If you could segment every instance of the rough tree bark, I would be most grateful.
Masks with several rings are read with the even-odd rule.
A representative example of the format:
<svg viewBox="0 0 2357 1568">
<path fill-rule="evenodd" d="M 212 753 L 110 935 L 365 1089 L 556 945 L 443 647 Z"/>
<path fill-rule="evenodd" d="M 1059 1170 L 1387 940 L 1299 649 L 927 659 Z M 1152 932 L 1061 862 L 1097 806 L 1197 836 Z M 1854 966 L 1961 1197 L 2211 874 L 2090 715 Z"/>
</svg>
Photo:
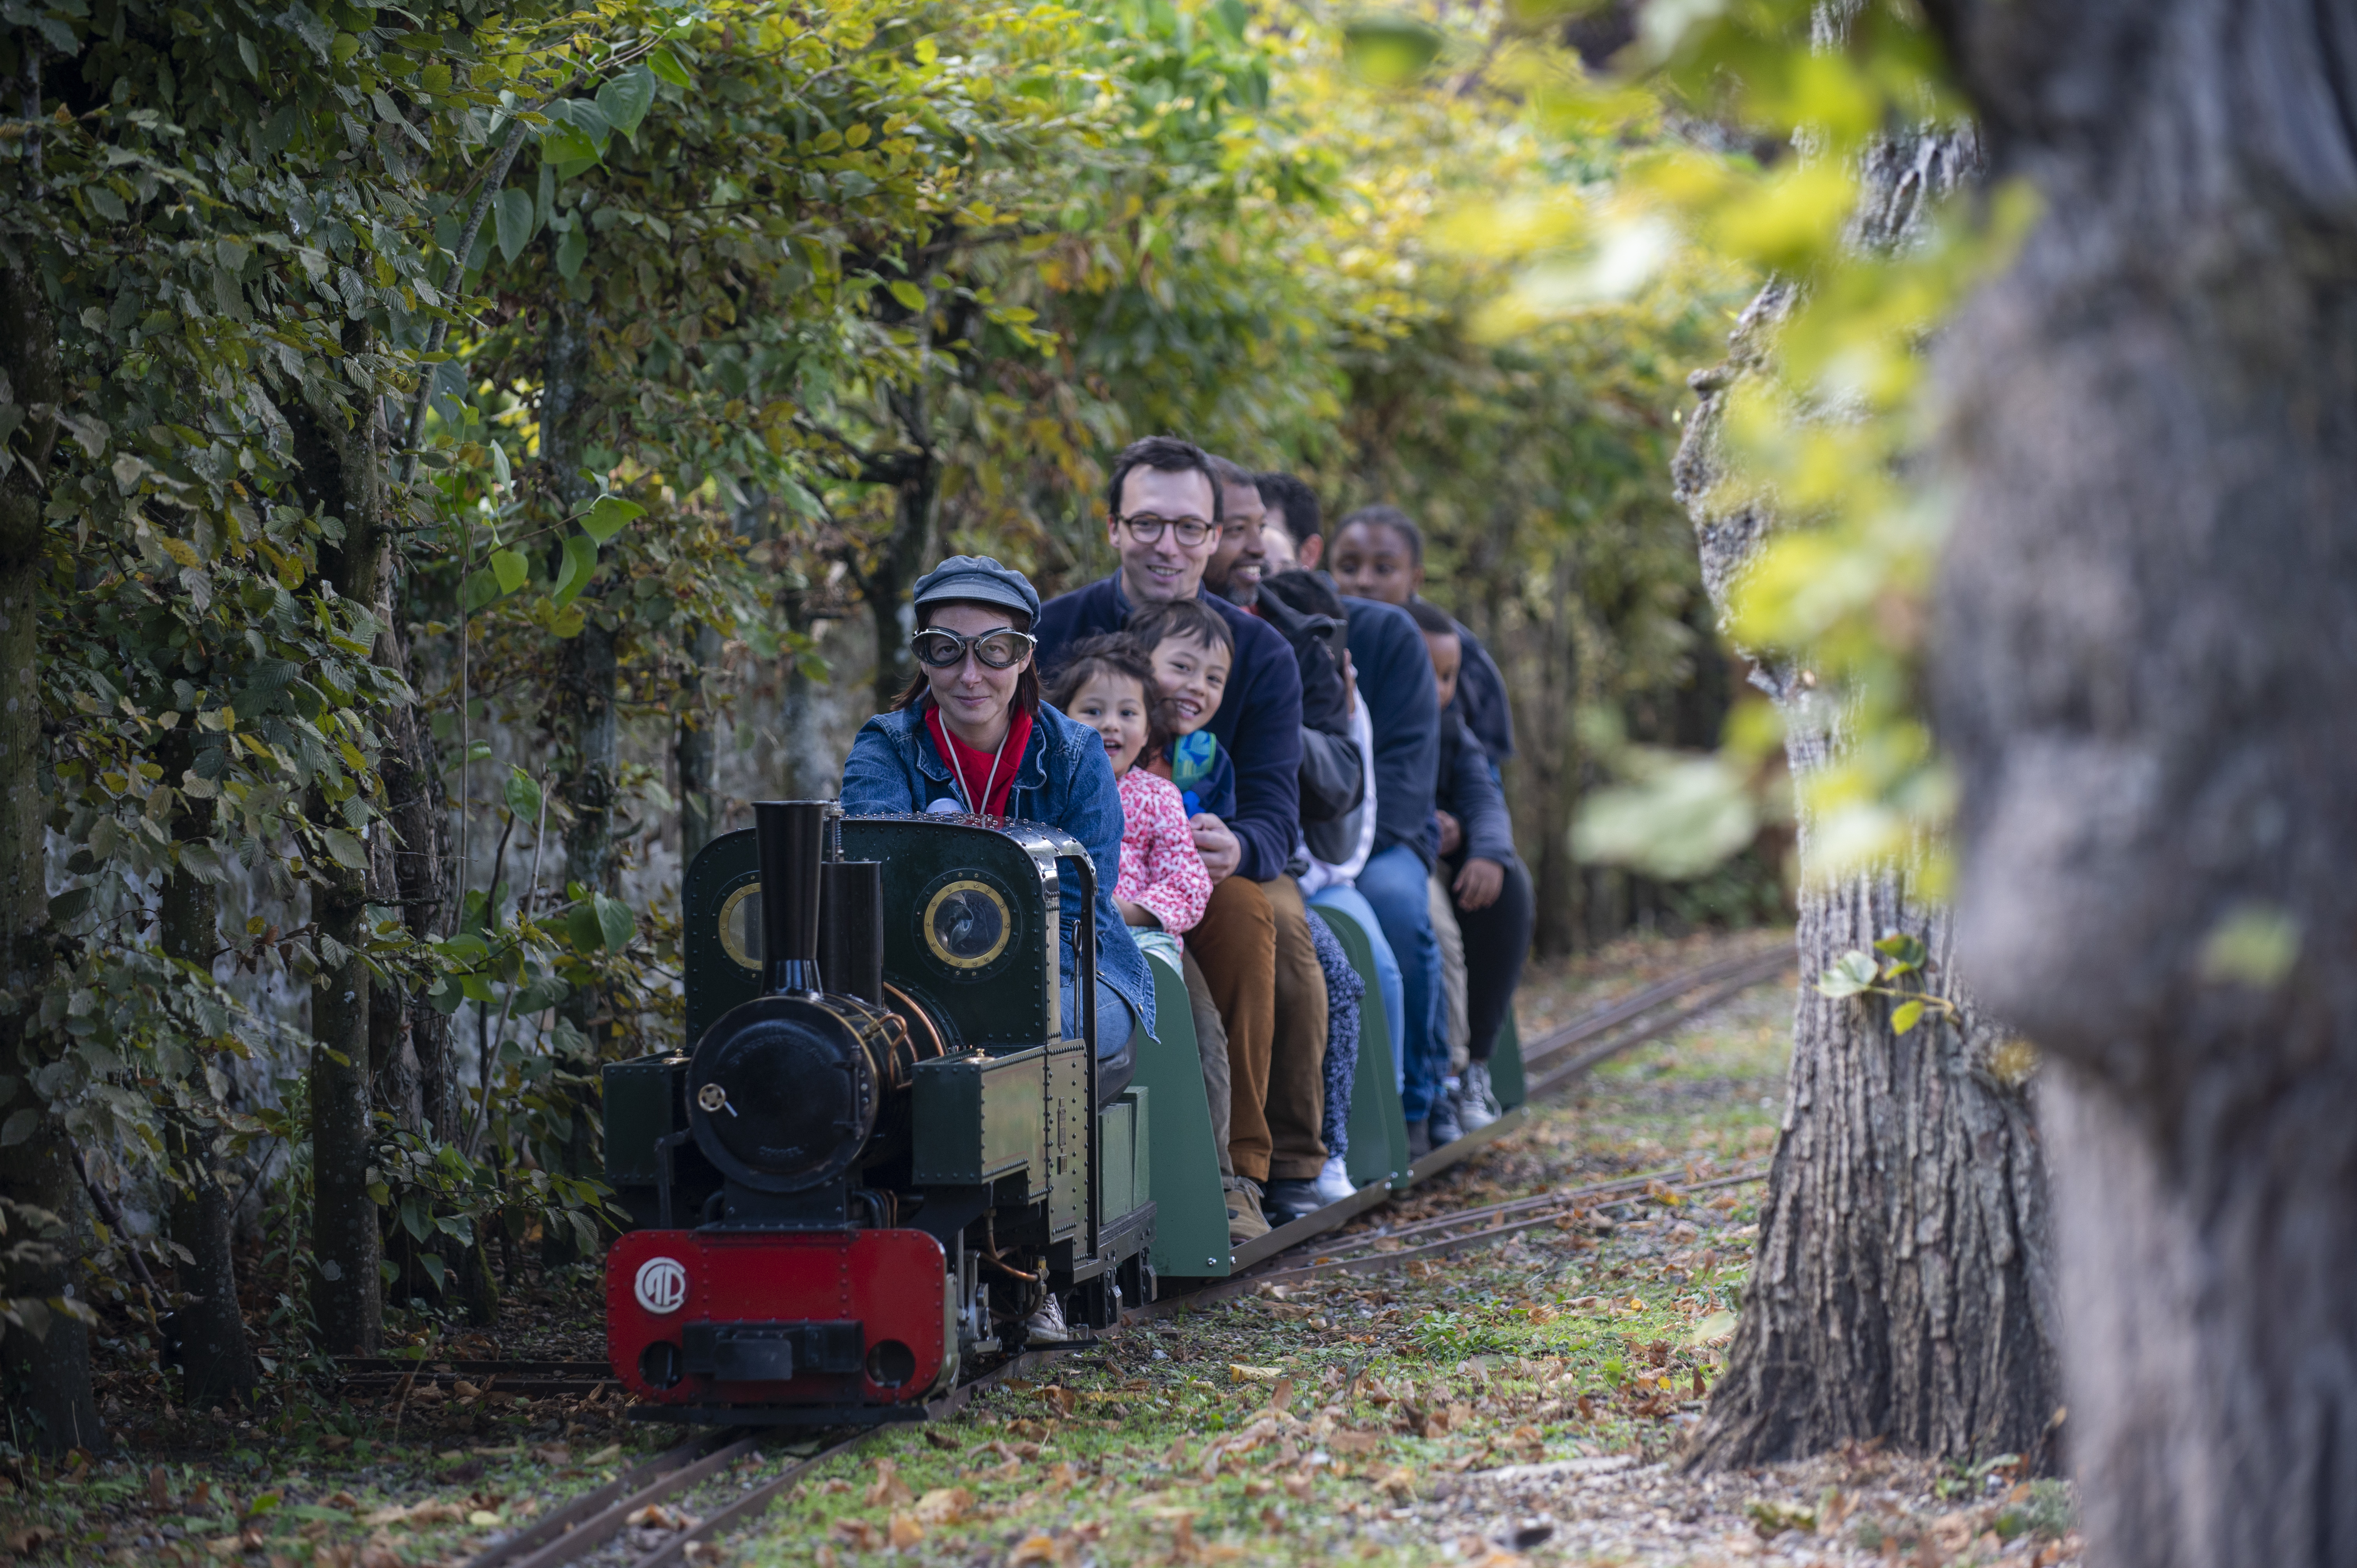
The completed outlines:
<svg viewBox="0 0 2357 1568">
<path fill-rule="evenodd" d="M 45 808 L 40 789 L 41 711 L 38 682 L 38 605 L 45 565 L 46 469 L 59 434 L 53 413 L 29 413 L 12 446 L 17 462 L 0 481 L 0 983 L 10 1004 L 0 1015 L 0 1062 L 22 1075 L 39 1048 L 25 1036 L 48 968 L 51 937 L 44 869 Z M 62 1122 L 45 1110 L 26 1137 L 0 1148 L 0 1198 L 54 1214 L 61 1226 L 48 1246 L 27 1247 L 30 1227 L 21 1208 L 6 1215 L 11 1229 L 0 1255 L 0 1296 L 54 1300 L 74 1294 L 74 1275 L 91 1241 L 86 1199 Z M 0 1341 L 0 1391 L 32 1427 L 26 1438 L 48 1450 L 101 1444 L 104 1434 L 92 1398 L 88 1332 L 79 1319 L 53 1312 L 40 1337 L 12 1329 Z M 62 405 L 67 394 L 56 333 L 37 278 L 29 271 L 0 270 L 0 375 L 7 400 L 34 410 Z M 38 120 L 36 50 L 26 52 L 25 120 Z"/>
<path fill-rule="evenodd" d="M 912 446 L 903 450 L 862 456 L 860 478 L 893 486 L 895 503 L 893 528 L 870 553 L 851 560 L 852 575 L 868 608 L 876 641 L 874 695 L 877 711 L 887 710 L 914 675 L 915 664 L 907 646 L 910 631 L 907 596 L 924 570 L 933 534 L 942 476 L 942 461 L 931 443 L 926 393 L 921 386 L 889 390 L 887 399 Z"/>
<path fill-rule="evenodd" d="M 1820 1451 L 1846 1441 L 1883 1437 L 1910 1453 L 1960 1455 L 2015 1452 L 2049 1465 L 2060 1381 L 2052 1341 L 2045 1179 L 2027 1090 L 2030 1057 L 1959 985 L 1946 910 L 1917 895 L 1896 865 L 1832 878 L 1815 875 L 1814 830 L 1804 808 L 1800 818 L 1800 989 L 1785 1113 L 1760 1225 L 1760 1243 L 1732 1348 L 1688 1461 L 1698 1467 L 1743 1466 Z M 1695 518 L 1706 587 L 1721 611 L 1778 521 L 1758 506 L 1716 510 L 1712 488 L 1725 469 L 1720 437 L 1729 391 L 1740 376 L 1765 373 L 1763 354 L 1792 298 L 1786 285 L 1771 284 L 1738 324 L 1727 364 L 1693 378 L 1703 398 L 1676 459 L 1678 492 Z M 1904 242 L 1925 205 L 1970 172 L 1975 156 L 1968 134 L 1926 134 L 1889 144 L 1862 170 L 1858 242 L 1880 248 Z M 1905 1036 L 1888 1027 L 1888 1004 L 1871 997 L 1827 999 L 1805 982 L 1895 929 L 1918 937 L 1929 949 L 1932 988 L 1965 1005 L 1956 1026 L 1931 1015 Z M 1781 711 L 1796 790 L 1835 758 L 1843 744 L 1841 703 L 1799 662 L 1761 660 L 1752 677 Z"/>
<path fill-rule="evenodd" d="M 414 707 L 404 706 L 387 724 L 380 770 L 385 792 L 393 880 L 406 929 L 414 940 L 431 940 L 447 934 L 451 904 L 452 850 L 447 795 L 431 726 Z M 455 1142 L 463 1135 L 451 1050 L 451 1021 L 418 990 L 405 998 L 405 1051 L 396 1061 L 396 1081 L 386 1086 L 386 1100 L 409 1106 L 413 1094 L 417 1124 L 438 1142 Z M 414 690 L 418 684 L 413 654 L 397 624 L 388 623 L 385 635 Z"/>
<path fill-rule="evenodd" d="M 1941 366 L 1952 409 L 1943 444 L 1972 523 L 1949 542 L 1934 639 L 1937 715 L 1962 775 L 1960 945 L 1983 990 L 2047 1050 L 2072 1438 L 2093 1563 L 2157 1568 L 2292 1568 L 2357 1562 L 2357 1324 L 2347 1277 L 2357 1238 L 2357 540 L 2346 515 L 2357 485 L 2357 14 L 2347 5 L 2234 5 L 2226 0 L 1933 0 L 1928 5 L 1987 125 L 1996 172 L 2035 180 L 2046 212 L 2017 263 L 1950 334 Z"/>
<path fill-rule="evenodd" d="M 177 1265 L 178 1287 L 186 1299 L 175 1310 L 185 1404 L 198 1411 L 247 1400 L 259 1380 L 240 1310 L 233 1251 L 233 1215 L 213 1148 L 214 1124 L 176 1114 L 167 1124 L 167 1147 L 175 1172 L 187 1185 L 173 1193 L 167 1219 L 169 1239 L 188 1255 Z M 219 947 L 218 899 L 212 884 L 185 870 L 165 877 L 159 902 L 159 935 L 163 951 L 210 972 Z M 189 795 L 173 824 L 175 838 L 189 842 L 210 836 L 215 803 Z M 157 754 L 167 779 L 178 780 L 195 761 L 186 729 L 168 732 Z M 203 1090 L 204 1063 L 192 1058 L 188 1074 L 199 1082 L 199 1099 L 210 1098 Z"/>
<path fill-rule="evenodd" d="M 321 963 L 311 986 L 310 1130 L 313 1181 L 311 1305 L 321 1346 L 333 1354 L 373 1354 L 382 1330 L 380 1216 L 367 1187 L 373 1140 L 371 1112 L 371 977 L 361 952 L 371 896 L 370 873 L 326 860 L 314 866 L 312 910 Z M 349 417 L 337 409 L 293 403 L 287 409 L 304 493 L 342 521 L 344 539 L 321 563 L 340 597 L 361 606 L 385 623 L 390 543 L 384 529 L 387 471 L 381 414 L 368 403 Z M 322 826 L 347 827 L 340 814 L 314 789 L 306 809 Z M 346 348 L 355 353 L 366 345 L 364 325 L 347 324 Z"/>
</svg>

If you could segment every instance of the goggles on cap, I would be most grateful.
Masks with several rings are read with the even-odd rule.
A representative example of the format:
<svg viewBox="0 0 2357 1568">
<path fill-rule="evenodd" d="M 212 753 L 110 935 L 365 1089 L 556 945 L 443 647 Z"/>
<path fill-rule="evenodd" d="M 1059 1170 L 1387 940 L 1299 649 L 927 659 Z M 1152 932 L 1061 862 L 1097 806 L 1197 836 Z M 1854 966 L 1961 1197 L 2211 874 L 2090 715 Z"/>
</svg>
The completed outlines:
<svg viewBox="0 0 2357 1568">
<path fill-rule="evenodd" d="M 1019 665 L 1036 648 L 1036 638 L 1005 627 L 967 637 L 937 627 L 919 631 L 910 638 L 909 647 L 920 662 L 932 669 L 948 670 L 963 664 L 969 648 L 984 666 L 1001 671 Z"/>
</svg>

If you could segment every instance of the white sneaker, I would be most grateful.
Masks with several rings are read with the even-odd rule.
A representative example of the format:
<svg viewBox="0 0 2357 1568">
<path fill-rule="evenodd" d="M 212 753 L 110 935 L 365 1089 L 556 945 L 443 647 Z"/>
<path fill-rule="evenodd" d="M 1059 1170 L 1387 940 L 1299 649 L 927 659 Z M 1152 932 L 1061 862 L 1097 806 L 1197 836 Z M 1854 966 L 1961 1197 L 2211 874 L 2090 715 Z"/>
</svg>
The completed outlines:
<svg viewBox="0 0 2357 1568">
<path fill-rule="evenodd" d="M 1316 1182 L 1316 1191 L 1321 1204 L 1330 1204 L 1353 1196 L 1355 1189 L 1347 1173 L 1344 1157 L 1333 1155 L 1326 1161 Z"/>
<path fill-rule="evenodd" d="M 1051 1292 L 1045 1298 L 1042 1305 L 1026 1320 L 1025 1326 L 1028 1339 L 1034 1342 L 1060 1342 L 1071 1337 L 1058 1299 Z"/>
<path fill-rule="evenodd" d="M 1496 1122 L 1503 1112 L 1492 1090 L 1488 1062 L 1470 1062 L 1463 1071 L 1457 1100 L 1459 1123 L 1464 1133 L 1471 1133 Z"/>
</svg>

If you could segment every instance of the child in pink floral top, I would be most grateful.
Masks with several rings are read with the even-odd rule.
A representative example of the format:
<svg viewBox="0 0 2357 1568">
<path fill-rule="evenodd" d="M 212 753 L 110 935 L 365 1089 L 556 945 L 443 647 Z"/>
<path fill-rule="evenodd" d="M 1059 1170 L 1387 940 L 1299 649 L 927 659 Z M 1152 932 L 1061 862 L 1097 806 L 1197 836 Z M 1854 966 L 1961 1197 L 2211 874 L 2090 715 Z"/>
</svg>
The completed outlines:
<svg viewBox="0 0 2357 1568">
<path fill-rule="evenodd" d="M 1195 846 L 1179 794 L 1171 783 L 1135 763 L 1152 753 L 1159 737 L 1152 711 L 1153 667 L 1143 648 L 1125 634 L 1090 637 L 1074 646 L 1047 695 L 1051 705 L 1103 734 L 1122 800 L 1125 818 L 1114 900 L 1142 950 L 1178 968 L 1178 937 L 1200 921 L 1212 887 Z"/>
</svg>

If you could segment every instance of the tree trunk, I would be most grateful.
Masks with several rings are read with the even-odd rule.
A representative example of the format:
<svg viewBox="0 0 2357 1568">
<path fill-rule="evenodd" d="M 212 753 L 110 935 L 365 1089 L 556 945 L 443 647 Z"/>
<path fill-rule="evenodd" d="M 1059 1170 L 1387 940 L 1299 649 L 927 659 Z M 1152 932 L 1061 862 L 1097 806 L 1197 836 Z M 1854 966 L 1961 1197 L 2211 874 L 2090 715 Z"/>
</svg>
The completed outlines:
<svg viewBox="0 0 2357 1568">
<path fill-rule="evenodd" d="M 583 630 L 565 644 L 559 676 L 560 746 L 565 756 L 559 788 L 573 814 L 565 836 L 567 878 L 594 892 L 610 892 L 616 869 L 612 836 L 617 755 L 618 629 L 608 621 L 600 601 L 603 589 L 595 584 L 581 596 L 587 615 Z M 585 309 L 559 294 L 552 302 L 541 417 L 542 452 L 550 499 L 560 515 L 572 515 L 593 500 L 597 488 L 583 475 L 588 404 L 588 321 Z M 578 1026 L 586 1026 L 597 1009 L 597 993 L 586 987 L 568 996 L 561 1010 Z"/>
<path fill-rule="evenodd" d="M 2347 1279 L 2357 1231 L 2357 817 L 2348 802 L 2357 770 L 2357 552 L 2346 514 L 2357 476 L 2357 27 L 2347 5 L 2260 7 L 2211 0 L 1940 1 L 1932 11 L 1988 126 L 1996 166 L 2034 178 L 2046 213 L 2010 274 L 1978 299 L 1942 351 L 1951 413 L 1943 446 L 1973 526 L 1953 536 L 1936 603 L 1936 711 L 1961 774 L 1960 947 L 1990 996 L 2056 1059 L 2049 1088 L 2074 1459 L 2093 1564 L 2292 1568 L 2357 1562 L 2357 1326 Z"/>
<path fill-rule="evenodd" d="M 0 482 L 0 670 L 8 695 L 0 704 L 0 985 L 15 999 L 35 998 L 47 977 L 51 945 L 44 865 L 45 807 L 40 787 L 42 704 L 38 696 L 40 600 L 44 573 L 46 468 L 58 432 L 53 414 L 34 411 L 26 420 L 16 448 L 18 461 Z M 0 1262 L 0 1297 L 51 1301 L 73 1295 L 75 1273 L 91 1240 L 85 1199 L 61 1118 L 45 1109 L 23 1140 L 0 1147 L 0 1201 L 46 1210 L 60 1222 L 50 1246 L 17 1250 L 14 1262 Z M 10 1411 L 23 1411 L 32 1430 L 20 1438 L 53 1451 L 103 1442 L 92 1395 L 88 1332 L 81 1321 L 59 1310 L 39 1337 L 11 1328 L 0 1341 L 0 1390 Z M 36 410 L 62 404 L 67 394 L 55 331 L 36 275 L 11 268 L 0 272 L 0 368 L 16 404 Z M 47 1055 L 25 1030 L 33 1011 L 21 1003 L 0 1016 L 0 1062 L 20 1078 Z M 26 121 L 39 119 L 34 49 L 26 48 Z M 9 1242 L 24 1240 L 32 1228 L 21 1207 L 0 1210 L 10 1228 Z M 11 1117 L 27 1107 L 10 1103 L 5 1112 Z"/>
<path fill-rule="evenodd" d="M 573 813 L 565 833 L 566 877 L 592 894 L 612 893 L 619 872 L 612 834 L 618 762 L 617 713 L 619 629 L 601 603 L 603 588 L 594 584 L 581 597 L 587 615 L 582 631 L 565 644 L 560 672 L 560 743 L 565 761 L 560 789 Z M 597 489 L 583 472 L 590 404 L 588 385 L 590 319 L 587 310 L 559 293 L 552 304 L 541 425 L 543 454 L 554 499 L 567 516 L 590 504 Z M 590 1042 L 586 1053 L 560 1064 L 577 1077 L 595 1076 L 604 999 L 598 988 L 576 987 L 559 1004 L 558 1012 Z M 572 1133 L 553 1155 L 565 1175 L 589 1176 L 587 1120 L 596 1107 L 579 1092 L 566 1095 Z M 543 1262 L 554 1267 L 576 1261 L 577 1247 L 570 1226 L 550 1226 L 544 1231 Z"/>
<path fill-rule="evenodd" d="M 170 1240 L 188 1257 L 178 1264 L 178 1287 L 186 1299 L 174 1308 L 185 1404 L 198 1411 L 246 1401 L 258 1383 L 257 1369 L 242 1318 L 233 1251 L 233 1218 L 213 1144 L 214 1122 L 182 1112 L 167 1121 L 167 1149 L 175 1177 L 185 1185 L 174 1189 L 167 1219 Z M 183 870 L 163 879 L 158 929 L 164 953 L 210 974 L 220 942 L 214 885 Z M 215 811 L 212 800 L 183 796 L 181 813 L 173 823 L 175 838 L 186 843 L 209 837 Z M 167 781 L 176 783 L 195 760 L 186 727 L 167 733 L 157 753 Z M 191 1060 L 192 1099 L 211 1100 L 201 1060 Z"/>
<path fill-rule="evenodd" d="M 1696 1467 L 1742 1467 L 1880 1436 L 1910 1453 L 1962 1456 L 2012 1452 L 2050 1464 L 2050 1431 L 2060 1394 L 2051 1336 L 2045 1181 L 2028 1097 L 2029 1057 L 1965 995 L 1951 961 L 1948 918 L 1889 866 L 1829 881 L 1818 872 L 1805 804 L 1799 829 L 1803 886 L 1797 942 L 1803 977 L 1784 1118 L 1760 1226 L 1760 1244 L 1730 1355 L 1688 1459 Z M 1740 375 L 1765 373 L 1764 351 L 1792 301 L 1787 285 L 1771 283 L 1739 321 L 1726 366 L 1694 378 L 1703 396 L 1676 460 L 1678 490 L 1695 518 L 1706 583 L 1719 611 L 1779 520 L 1750 507 L 1727 514 L 1710 510 L 1728 390 Z M 1968 134 L 1930 134 L 1888 144 L 1862 170 L 1861 242 L 1878 247 L 1904 242 L 1928 204 L 1971 173 L 1975 151 Z M 1930 950 L 1929 986 L 1964 1005 L 1959 1027 L 1931 1017 L 1905 1036 L 1892 1033 L 1882 1000 L 1824 998 L 1805 982 L 1893 930 L 1918 936 Z M 1761 664 L 1752 677 L 1783 713 L 1796 793 L 1842 745 L 1839 703 L 1802 667 Z"/>
<path fill-rule="evenodd" d="M 907 644 L 911 631 L 907 596 L 924 570 L 933 534 L 942 473 L 940 460 L 931 446 L 925 392 L 920 387 L 888 393 L 889 404 L 911 444 L 910 448 L 869 462 L 866 476 L 894 485 L 895 510 L 892 530 L 855 575 L 869 610 L 877 648 L 874 683 L 876 711 L 885 711 L 912 680 L 916 667 Z"/>
<path fill-rule="evenodd" d="M 413 707 L 404 707 L 387 724 L 381 766 L 393 856 L 393 880 L 405 929 L 413 940 L 426 941 L 447 935 L 452 906 L 451 875 L 453 863 L 447 797 L 432 728 Z M 415 1125 L 437 1142 L 454 1142 L 463 1135 L 451 1050 L 451 1021 L 419 992 L 405 998 L 407 1058 L 396 1064 L 399 1073 L 414 1076 L 414 1091 L 405 1080 L 388 1085 L 387 1101 L 407 1106 L 414 1092 Z M 413 654 L 396 624 L 387 627 L 400 664 L 414 690 L 418 684 Z"/>
<path fill-rule="evenodd" d="M 689 669 L 680 684 L 675 755 L 679 774 L 683 872 L 715 834 L 718 802 L 715 789 L 716 741 L 712 713 L 704 700 L 704 672 L 717 668 L 722 642 L 716 628 L 699 623 L 693 642 Z"/>
<path fill-rule="evenodd" d="M 322 1347 L 331 1354 L 373 1354 L 382 1328 L 381 1220 L 367 1181 L 373 1147 L 371 977 L 360 950 L 366 940 L 371 873 L 323 859 L 315 865 L 312 906 L 320 965 L 311 985 L 310 1132 L 314 1198 L 310 1265 L 313 1316 Z M 343 523 L 343 542 L 322 559 L 322 569 L 342 598 L 368 608 L 383 626 L 389 624 L 389 542 L 383 527 L 387 477 L 380 413 L 371 402 L 360 402 L 350 417 L 330 406 L 289 405 L 295 452 L 307 499 L 323 505 Z M 346 820 L 314 789 L 307 807 L 314 822 L 348 830 Z M 344 346 L 358 353 L 368 342 L 362 324 L 347 323 Z M 376 658 L 386 656 L 381 638 Z"/>
</svg>

